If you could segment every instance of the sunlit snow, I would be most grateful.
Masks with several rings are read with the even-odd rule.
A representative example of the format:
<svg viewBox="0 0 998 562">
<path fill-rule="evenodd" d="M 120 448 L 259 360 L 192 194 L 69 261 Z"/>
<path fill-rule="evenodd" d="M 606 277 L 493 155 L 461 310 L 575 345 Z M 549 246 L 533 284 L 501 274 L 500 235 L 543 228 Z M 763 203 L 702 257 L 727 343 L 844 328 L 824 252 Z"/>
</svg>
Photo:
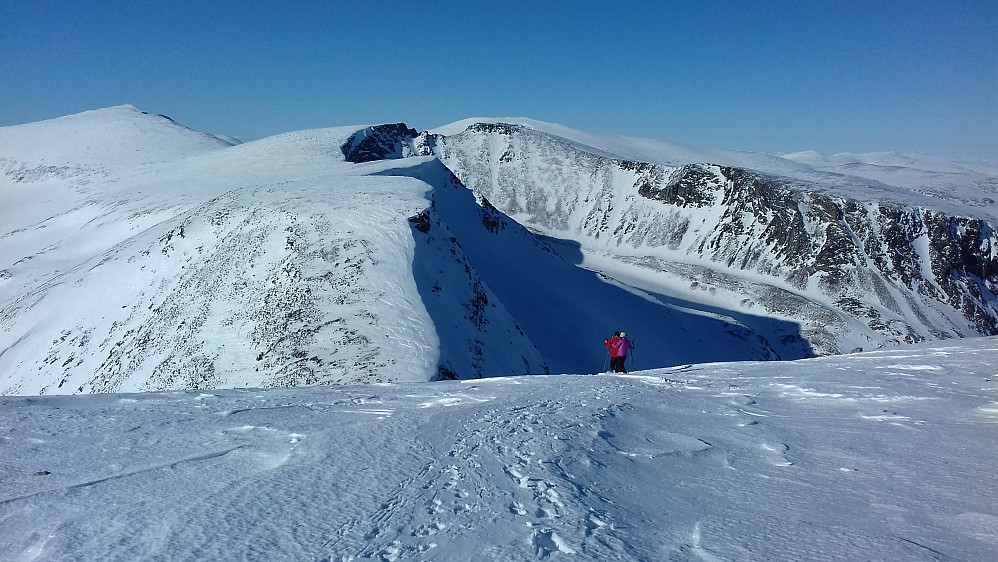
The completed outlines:
<svg viewBox="0 0 998 562">
<path fill-rule="evenodd" d="M 0 399 L 0 558 L 7 560 L 538 560 L 992 560 L 998 557 L 997 450 L 993 445 L 998 427 L 998 339 L 987 338 L 864 354 L 779 363 L 732 363 L 689 366 L 629 374 L 525 376 L 460 382 L 259 390 L 228 390 Z"/>
</svg>

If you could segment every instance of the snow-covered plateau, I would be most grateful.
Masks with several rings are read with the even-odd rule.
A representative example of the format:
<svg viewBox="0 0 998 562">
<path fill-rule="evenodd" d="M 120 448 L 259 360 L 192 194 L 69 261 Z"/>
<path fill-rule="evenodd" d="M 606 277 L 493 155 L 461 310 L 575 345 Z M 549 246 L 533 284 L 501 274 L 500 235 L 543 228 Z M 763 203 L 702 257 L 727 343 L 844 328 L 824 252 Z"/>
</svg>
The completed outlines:
<svg viewBox="0 0 998 562">
<path fill-rule="evenodd" d="M 998 234 L 998 164 L 882 154 L 754 154 L 587 133 L 527 119 L 471 119 L 422 133 L 399 124 L 310 129 L 248 142 L 193 131 L 165 117 L 123 105 L 0 130 L 0 559 L 5 560 L 752 560 L 998 560 L 998 448 Z M 608 374 L 604 339 L 623 329 L 636 344 L 625 374 Z"/>
<path fill-rule="evenodd" d="M 0 398 L 0 560 L 439 560 L 732 560 L 998 560 L 998 447 L 998 340 L 971 338 L 882 351 L 801 360 L 688 365 L 624 375 L 539 375 L 430 383 Z"/>
</svg>

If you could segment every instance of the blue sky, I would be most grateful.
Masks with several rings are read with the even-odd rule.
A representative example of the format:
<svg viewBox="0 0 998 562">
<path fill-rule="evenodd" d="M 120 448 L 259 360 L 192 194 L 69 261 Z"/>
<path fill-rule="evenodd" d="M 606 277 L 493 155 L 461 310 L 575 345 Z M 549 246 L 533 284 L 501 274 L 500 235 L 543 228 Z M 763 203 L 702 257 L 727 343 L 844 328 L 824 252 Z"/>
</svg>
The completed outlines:
<svg viewBox="0 0 998 562">
<path fill-rule="evenodd" d="M 104 2 L 0 0 L 0 126 L 23 123 L 129 102 L 146 111 L 165 114 L 192 128 L 250 140 L 293 129 L 403 121 L 420 130 L 471 117 L 523 116 L 589 131 L 662 139 L 712 147 L 769 152 L 918 151 L 947 156 L 998 159 L 998 0 L 762 2 L 656 1 L 645 2 L 521 1 L 323 2 L 296 1 Z"/>
</svg>

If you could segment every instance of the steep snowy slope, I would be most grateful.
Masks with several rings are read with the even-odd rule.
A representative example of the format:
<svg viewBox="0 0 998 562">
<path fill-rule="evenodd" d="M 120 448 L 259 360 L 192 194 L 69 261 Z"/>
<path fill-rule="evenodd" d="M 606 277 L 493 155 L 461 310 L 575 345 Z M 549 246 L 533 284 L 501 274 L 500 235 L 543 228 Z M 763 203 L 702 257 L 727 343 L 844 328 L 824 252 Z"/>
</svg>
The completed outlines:
<svg viewBox="0 0 998 562">
<path fill-rule="evenodd" d="M 925 205 L 958 213 L 970 206 L 990 220 L 998 216 L 995 195 L 998 191 L 998 162 L 945 160 L 925 155 L 908 157 L 890 153 L 824 155 L 813 151 L 779 155 L 727 150 L 687 145 L 655 139 L 648 139 L 584 132 L 560 125 L 522 118 L 472 118 L 430 130 L 435 135 L 454 136 L 477 124 L 517 124 L 570 144 L 584 151 L 616 159 L 648 163 L 677 168 L 688 164 L 709 163 L 735 168 L 743 168 L 809 183 L 811 188 L 823 193 L 904 203 L 914 206 Z"/>
<path fill-rule="evenodd" d="M 604 341 L 615 328 L 632 330 L 640 348 L 630 365 L 646 367 L 718 360 L 749 360 L 806 357 L 812 353 L 795 323 L 725 311 L 639 290 L 577 267 L 583 257 L 575 246 L 533 235 L 459 182 L 432 154 L 434 138 L 399 125 L 301 131 L 230 147 L 205 142 L 205 136 L 131 108 L 113 108 L 4 132 L 14 154 L 20 139 L 64 138 L 88 119 L 97 120 L 87 150 L 68 149 L 58 142 L 38 158 L 96 171 L 69 176 L 5 177 L 2 193 L 8 202 L 2 224 L 11 226 L 0 241 L 4 269 L 0 295 L 0 392 L 23 394 L 379 382 L 606 369 Z M 115 162 L 113 146 L 127 145 L 142 157 Z M 64 196 L 29 197 L 43 185 Z"/>
<path fill-rule="evenodd" d="M 435 308 L 457 302 L 474 313 L 498 305 L 516 320 L 516 325 L 538 349 L 547 364 L 544 372 L 591 372 L 608 368 L 604 341 L 617 326 L 636 334 L 637 349 L 630 366 L 647 367 L 719 360 L 770 360 L 811 356 L 810 347 L 800 338 L 797 324 L 768 319 L 727 316 L 706 307 L 696 307 L 689 302 L 660 298 L 578 267 L 581 256 L 576 245 L 536 236 L 464 187 L 437 159 L 403 159 L 382 173 L 414 176 L 432 185 L 432 207 L 417 218 L 416 266 L 418 286 L 426 288 L 424 301 L 430 309 L 444 345 L 454 339 L 463 343 L 469 331 L 466 327 L 445 336 L 446 326 L 460 314 L 434 315 Z M 451 286 L 466 287 L 468 275 L 474 275 L 473 287 L 489 292 L 469 301 L 466 295 L 454 296 Z M 507 353 L 479 335 L 469 346 L 490 353 Z M 453 267 L 457 255 L 459 270 L 448 276 L 445 272 Z M 543 372 L 524 368 L 523 373 Z"/>
<path fill-rule="evenodd" d="M 992 230 L 994 203 L 985 196 L 998 177 L 981 167 L 967 177 L 951 173 L 944 178 L 914 169 L 890 177 L 901 180 L 920 179 L 911 188 L 875 181 L 870 173 L 855 176 L 818 170 L 787 158 L 686 148 L 666 143 L 590 135 L 532 121 L 509 124 L 492 122 L 461 123 L 439 129 L 432 143 L 441 160 L 461 181 L 515 220 L 546 235 L 580 242 L 587 266 L 650 291 L 724 307 L 731 316 L 745 311 L 802 324 L 801 331 L 818 353 L 834 353 L 921 340 L 998 333 L 998 240 Z M 940 199 L 939 194 L 956 187 L 962 195 Z"/>
</svg>

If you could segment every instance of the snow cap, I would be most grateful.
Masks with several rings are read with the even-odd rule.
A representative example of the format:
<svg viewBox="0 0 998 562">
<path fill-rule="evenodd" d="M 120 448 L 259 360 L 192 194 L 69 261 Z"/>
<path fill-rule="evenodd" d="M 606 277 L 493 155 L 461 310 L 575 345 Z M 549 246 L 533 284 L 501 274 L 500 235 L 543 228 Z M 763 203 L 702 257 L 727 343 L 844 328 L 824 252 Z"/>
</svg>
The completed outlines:
<svg viewBox="0 0 998 562">
<path fill-rule="evenodd" d="M 626 337 L 626 332 L 620 332 L 620 337 Z"/>
</svg>

